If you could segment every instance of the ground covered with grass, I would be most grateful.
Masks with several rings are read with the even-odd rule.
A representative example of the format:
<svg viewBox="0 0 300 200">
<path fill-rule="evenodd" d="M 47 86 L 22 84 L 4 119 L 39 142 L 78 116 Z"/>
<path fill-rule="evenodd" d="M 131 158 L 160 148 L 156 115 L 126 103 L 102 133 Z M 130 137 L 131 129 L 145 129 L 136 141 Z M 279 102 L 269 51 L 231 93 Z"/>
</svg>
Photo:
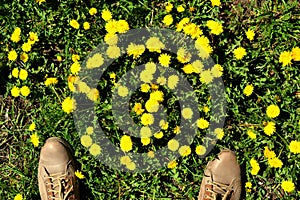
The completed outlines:
<svg viewBox="0 0 300 200">
<path fill-rule="evenodd" d="M 200 0 L 182 1 L 113 1 L 107 2 L 71 0 L 66 1 L 34 0 L 2 0 L 0 4 L 0 81 L 0 199 L 39 199 L 37 172 L 40 150 L 47 138 L 54 136 L 65 138 L 74 149 L 82 199 L 196 199 L 198 194 L 204 169 L 208 161 L 212 160 L 221 149 L 227 148 L 235 151 L 242 169 L 243 199 L 299 199 L 300 140 L 300 5 L 298 1 L 245 0 L 237 1 Z M 169 29 L 194 39 L 199 59 L 192 60 L 188 50 L 183 48 L 175 53 L 164 50 L 165 42 L 159 36 L 151 38 L 144 43 L 134 42 L 122 49 L 118 39 L 132 29 L 143 27 Z M 127 97 L 130 89 L 118 82 L 126 73 L 141 64 L 146 64 L 144 70 L 131 81 L 139 80 L 143 83 L 131 94 L 128 110 L 133 121 L 141 128 L 140 136 L 134 137 L 119 128 L 112 114 L 113 90 L 120 97 Z M 226 101 L 226 116 L 224 126 L 213 129 L 210 134 L 218 139 L 212 151 L 205 144 L 212 142 L 204 136 L 217 117 L 212 117 L 212 104 L 208 86 L 221 78 L 224 85 L 224 94 Z M 172 91 L 177 85 L 179 75 L 157 74 L 159 64 L 165 69 L 175 68 L 193 86 L 197 99 L 197 109 L 181 108 L 177 97 Z M 145 173 L 134 172 L 140 165 L 130 156 L 136 153 L 146 153 L 148 160 L 156 160 L 156 152 L 166 146 L 170 154 L 179 155 L 178 159 L 168 159 L 164 167 Z M 80 104 L 73 98 L 74 94 L 83 94 L 88 101 L 92 102 L 97 117 L 79 128 L 73 118 L 73 114 Z M 105 157 L 104 145 L 97 132 L 97 124 L 101 126 L 107 138 L 119 149 L 121 171 L 105 165 L 98 158 Z M 98 68 L 107 60 L 113 60 L 95 86 L 87 85 L 87 78 L 78 75 L 84 70 Z M 187 134 L 180 125 L 181 120 L 188 120 L 196 130 L 196 136 L 185 146 L 175 136 Z M 163 105 L 168 116 L 165 121 L 155 115 L 159 105 Z M 105 52 L 91 53 L 101 43 L 108 45 Z M 210 57 L 215 62 L 209 67 L 203 67 Z M 154 124 L 159 131 L 151 131 Z"/>
</svg>

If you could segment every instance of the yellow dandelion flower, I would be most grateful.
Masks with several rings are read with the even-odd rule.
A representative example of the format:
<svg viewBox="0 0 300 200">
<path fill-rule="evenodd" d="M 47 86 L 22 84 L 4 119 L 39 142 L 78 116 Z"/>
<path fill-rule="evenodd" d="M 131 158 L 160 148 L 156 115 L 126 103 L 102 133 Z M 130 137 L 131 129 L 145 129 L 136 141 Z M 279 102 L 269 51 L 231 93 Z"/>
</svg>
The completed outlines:
<svg viewBox="0 0 300 200">
<path fill-rule="evenodd" d="M 208 84 L 212 82 L 213 80 L 213 76 L 211 70 L 205 70 L 201 72 L 200 75 L 200 81 L 203 83 Z"/>
<path fill-rule="evenodd" d="M 21 194 L 17 194 L 14 198 L 14 200 L 23 200 L 23 196 Z"/>
<path fill-rule="evenodd" d="M 141 85 L 141 89 L 140 90 L 145 93 L 147 93 L 150 89 L 150 88 L 149 84 L 145 84 L 147 83 Z M 144 74 L 143 73 L 143 75 L 144 75 Z M 143 76 L 143 78 L 144 78 L 144 77 Z M 145 82 L 145 81 L 144 80 L 144 82 Z"/>
<path fill-rule="evenodd" d="M 181 47 L 180 47 L 177 52 L 177 60 L 180 62 L 184 64 L 185 63 L 189 62 L 191 59 L 191 53 L 189 52 L 185 49 Z"/>
<path fill-rule="evenodd" d="M 155 100 L 158 102 L 162 102 L 164 99 L 164 95 L 162 91 L 157 90 L 157 91 L 152 92 L 150 95 L 150 99 Z"/>
<path fill-rule="evenodd" d="M 281 53 L 279 59 L 279 63 L 282 63 L 283 67 L 284 66 L 291 64 L 293 62 L 291 62 L 293 58 L 292 52 L 285 51 Z"/>
<path fill-rule="evenodd" d="M 101 148 L 98 144 L 92 144 L 89 149 L 89 153 L 90 151 L 91 155 L 96 156 L 98 156 L 101 152 L 102 149 Z"/>
<path fill-rule="evenodd" d="M 203 118 L 201 118 L 197 120 L 197 126 L 201 129 L 205 129 L 209 127 L 209 122 Z"/>
<path fill-rule="evenodd" d="M 118 89 L 118 95 L 122 97 L 124 97 L 128 95 L 128 88 L 125 86 L 119 86 Z"/>
<path fill-rule="evenodd" d="M 224 136 L 224 132 L 222 128 L 217 128 L 214 130 L 215 136 L 216 134 L 217 139 L 222 140 Z"/>
<path fill-rule="evenodd" d="M 193 62 L 192 65 L 194 69 L 194 72 L 198 74 L 201 72 L 204 66 L 203 63 L 199 60 L 197 60 Z"/>
<path fill-rule="evenodd" d="M 154 136 L 155 138 L 160 139 L 162 138 L 164 134 L 162 133 L 164 132 L 160 131 L 154 134 Z"/>
<path fill-rule="evenodd" d="M 207 26 L 210 30 L 211 34 L 220 35 L 223 31 L 223 27 L 221 23 L 216 21 L 210 20 L 209 20 L 206 25 L 207 25 Z"/>
<path fill-rule="evenodd" d="M 244 88 L 243 92 L 245 94 L 243 95 L 250 96 L 253 92 L 254 88 L 252 84 L 248 85 Z"/>
<path fill-rule="evenodd" d="M 75 62 L 76 62 L 80 60 L 80 56 L 77 54 L 73 54 L 72 57 L 72 61 Z"/>
<path fill-rule="evenodd" d="M 119 57 L 120 57 L 121 53 L 120 48 L 115 45 L 111 46 L 109 46 L 106 51 L 106 55 L 107 54 L 109 58 L 115 59 Z"/>
<path fill-rule="evenodd" d="M 72 19 L 69 24 L 71 24 L 69 25 L 76 29 L 79 29 L 80 25 L 77 20 L 73 19 Z"/>
<path fill-rule="evenodd" d="M 108 21 L 112 19 L 112 15 L 110 11 L 106 9 L 107 10 L 103 10 L 101 13 L 101 16 L 103 20 Z"/>
<path fill-rule="evenodd" d="M 75 172 L 75 176 L 79 178 L 80 179 L 84 179 L 85 176 L 83 175 L 81 171 L 77 170 Z"/>
<path fill-rule="evenodd" d="M 27 70 L 23 69 L 21 69 L 19 73 L 19 78 L 22 80 L 26 80 L 28 76 L 28 74 Z"/>
<path fill-rule="evenodd" d="M 298 47 L 294 47 L 296 48 L 292 48 L 292 59 L 295 61 L 300 61 L 300 48 Z"/>
<path fill-rule="evenodd" d="M 189 21 L 190 19 L 186 17 L 186 18 L 181 19 L 181 21 L 177 24 L 176 25 L 176 31 L 179 32 L 184 28 L 187 23 L 189 23 Z"/>
<path fill-rule="evenodd" d="M 11 74 L 14 78 L 18 78 L 19 74 L 19 72 L 18 68 L 14 68 L 11 73 Z"/>
<path fill-rule="evenodd" d="M 38 41 L 39 41 L 37 33 L 31 32 L 29 32 L 29 42 L 31 42 L 33 44 Z"/>
<path fill-rule="evenodd" d="M 154 75 L 145 70 L 143 70 L 140 74 L 140 80 L 146 83 L 148 83 L 152 82 L 153 76 Z"/>
<path fill-rule="evenodd" d="M 31 143 L 35 146 L 33 147 L 38 147 L 39 145 L 39 137 L 37 133 L 35 133 L 31 135 L 30 138 Z"/>
<path fill-rule="evenodd" d="M 89 90 L 86 95 L 87 95 L 88 99 L 95 102 L 96 101 L 99 99 L 100 95 L 98 89 L 94 88 L 93 88 Z"/>
<path fill-rule="evenodd" d="M 35 130 L 36 126 L 34 122 L 30 124 L 28 130 L 31 131 Z"/>
<path fill-rule="evenodd" d="M 86 133 L 89 135 L 93 134 L 94 130 L 95 129 L 91 126 L 90 126 L 86 128 Z"/>
<path fill-rule="evenodd" d="M 134 108 L 133 106 L 133 110 L 137 115 L 141 115 L 144 111 L 144 109 L 142 109 L 142 104 L 140 103 L 135 103 Z"/>
<path fill-rule="evenodd" d="M 159 85 L 151 83 L 150 82 L 151 88 L 154 92 L 155 91 L 158 90 L 159 86 Z"/>
<path fill-rule="evenodd" d="M 177 11 L 179 12 L 183 12 L 185 9 L 183 5 L 181 5 L 177 7 Z"/>
<path fill-rule="evenodd" d="M 173 8 L 173 4 L 169 2 L 167 2 L 165 8 L 168 13 L 171 12 L 172 8 Z"/>
<path fill-rule="evenodd" d="M 179 134 L 181 131 L 180 126 L 176 126 L 173 131 L 175 134 Z"/>
<path fill-rule="evenodd" d="M 132 162 L 129 156 L 123 156 L 120 158 L 120 162 L 122 165 L 126 165 L 130 163 L 131 162 Z"/>
<path fill-rule="evenodd" d="M 168 129 L 169 125 L 169 123 L 162 119 L 161 121 L 160 119 L 159 126 L 164 130 Z"/>
<path fill-rule="evenodd" d="M 143 45 L 139 45 L 132 43 L 130 43 L 127 48 L 127 53 L 130 57 L 132 55 L 134 59 L 138 58 L 139 57 L 143 54 L 145 50 L 145 46 Z"/>
<path fill-rule="evenodd" d="M 255 33 L 253 30 L 249 29 L 248 29 L 246 33 L 246 37 L 251 41 L 254 39 Z"/>
<path fill-rule="evenodd" d="M 223 72 L 223 67 L 219 64 L 215 64 L 212 68 L 211 70 L 212 76 L 217 78 L 222 76 Z"/>
<path fill-rule="evenodd" d="M 158 58 L 160 64 L 165 67 L 168 67 L 170 63 L 171 57 L 171 56 L 165 53 L 161 54 Z"/>
<path fill-rule="evenodd" d="M 192 109 L 190 108 L 186 108 L 182 109 L 182 112 L 181 112 L 184 119 L 192 119 L 193 113 Z"/>
<path fill-rule="evenodd" d="M 58 62 L 61 62 L 62 61 L 62 57 L 58 55 L 56 58 Z"/>
<path fill-rule="evenodd" d="M 167 84 L 170 89 L 175 89 L 176 85 L 177 86 L 179 79 L 180 78 L 176 75 L 171 75 L 168 79 L 168 83 Z"/>
<path fill-rule="evenodd" d="M 178 164 L 175 160 L 173 160 L 169 162 L 167 167 L 171 169 L 175 168 Z"/>
<path fill-rule="evenodd" d="M 29 42 L 25 43 L 22 45 L 22 49 L 24 52 L 28 52 L 31 51 L 32 45 L 31 47 L 31 43 L 27 43 Z"/>
<path fill-rule="evenodd" d="M 35 0 L 38 4 L 39 2 L 39 5 L 44 2 L 46 2 L 46 0 Z"/>
<path fill-rule="evenodd" d="M 291 152 L 295 154 L 299 154 L 300 152 L 300 141 L 299 141 L 293 140 L 295 141 L 291 141 L 289 145 L 289 148 Z"/>
<path fill-rule="evenodd" d="M 161 76 L 157 78 L 156 82 L 160 85 L 165 85 L 167 81 L 165 77 Z"/>
<path fill-rule="evenodd" d="M 141 144 L 142 142 L 143 146 L 148 146 L 146 145 L 150 144 L 150 140 L 151 142 L 150 138 L 146 137 L 142 137 L 144 138 L 141 138 Z"/>
<path fill-rule="evenodd" d="M 86 65 L 87 68 L 90 69 L 96 68 L 101 66 L 104 62 L 104 60 L 101 54 L 99 53 L 95 53 L 94 55 L 87 60 Z"/>
<path fill-rule="evenodd" d="M 80 140 L 82 145 L 85 147 L 87 147 L 91 146 L 93 142 L 92 138 L 88 135 L 85 135 L 81 136 Z"/>
<path fill-rule="evenodd" d="M 18 97 L 20 94 L 20 89 L 18 87 L 14 86 L 11 90 L 11 95 L 14 97 Z"/>
<path fill-rule="evenodd" d="M 125 20 L 118 20 L 117 23 L 117 31 L 120 33 L 124 33 L 128 31 L 130 29 L 129 26 L 128 22 Z"/>
<path fill-rule="evenodd" d="M 133 162 L 131 162 L 127 164 L 126 167 L 130 170 L 132 171 L 136 169 L 136 164 Z"/>
<path fill-rule="evenodd" d="M 44 83 L 46 86 L 53 85 L 57 84 L 58 82 L 57 78 L 51 77 L 50 77 L 46 79 Z"/>
<path fill-rule="evenodd" d="M 264 131 L 266 135 L 271 136 L 276 130 L 275 123 L 273 122 L 267 122 L 267 125 L 264 127 Z"/>
<path fill-rule="evenodd" d="M 165 16 L 163 20 L 163 23 L 167 26 L 171 25 L 173 22 L 173 18 L 171 14 L 169 14 Z"/>
<path fill-rule="evenodd" d="M 275 118 L 276 117 L 280 114 L 280 110 L 278 106 L 276 105 L 271 105 L 267 107 L 266 112 L 267 116 L 271 118 Z"/>
<path fill-rule="evenodd" d="M 121 138 L 120 143 L 120 147 L 122 151 L 127 152 L 131 150 L 132 150 L 132 144 L 131 137 L 126 135 L 123 135 Z"/>
<path fill-rule="evenodd" d="M 150 128 L 147 126 L 143 126 L 140 130 L 140 134 L 141 138 L 145 137 L 143 138 L 149 137 L 149 139 L 152 135 L 152 132 Z"/>
<path fill-rule="evenodd" d="M 177 140 L 173 139 L 171 139 L 168 143 L 168 149 L 172 151 L 176 151 L 179 147 L 179 142 Z"/>
<path fill-rule="evenodd" d="M 272 158 L 268 159 L 268 162 L 271 167 L 276 168 L 281 168 L 283 164 L 281 160 L 277 157 Z"/>
<path fill-rule="evenodd" d="M 251 174 L 253 175 L 257 175 L 260 169 L 259 163 L 254 159 L 253 158 L 250 160 L 250 164 L 252 168 L 251 170 Z"/>
<path fill-rule="evenodd" d="M 281 184 L 282 189 L 286 192 L 291 192 L 295 190 L 295 186 L 293 182 L 292 181 L 288 181 L 284 180 Z"/>
<path fill-rule="evenodd" d="M 150 52 L 156 52 L 161 53 L 161 49 L 164 49 L 165 47 L 165 46 L 160 40 L 158 37 L 150 37 L 146 42 L 146 48 L 149 49 Z"/>
<path fill-rule="evenodd" d="M 75 84 L 77 84 L 77 91 L 81 93 L 86 93 L 86 94 L 90 92 L 90 88 L 86 83 L 82 81 L 79 81 Z"/>
<path fill-rule="evenodd" d="M 199 50 L 203 50 L 204 47 L 208 46 L 210 42 L 208 38 L 205 36 L 200 36 L 200 38 L 199 36 L 195 42 L 195 48 Z"/>
<path fill-rule="evenodd" d="M 245 185 L 246 188 L 252 188 L 252 183 L 250 182 L 246 182 Z"/>
<path fill-rule="evenodd" d="M 159 104 L 156 100 L 150 99 L 146 101 L 145 106 L 146 110 L 151 113 L 156 112 L 157 112 L 159 108 Z"/>
<path fill-rule="evenodd" d="M 21 54 L 20 55 L 20 60 L 24 62 L 25 64 L 27 62 L 29 58 L 28 54 L 24 53 L 23 53 Z"/>
<path fill-rule="evenodd" d="M 89 9 L 89 13 L 90 15 L 94 15 L 97 14 L 97 9 L 93 7 Z"/>
<path fill-rule="evenodd" d="M 190 146 L 184 145 L 185 146 L 181 146 L 178 151 L 180 155 L 184 157 L 190 155 L 191 151 L 191 150 Z"/>
<path fill-rule="evenodd" d="M 66 97 L 62 103 L 62 110 L 68 114 L 72 112 L 76 109 L 76 103 L 75 99 L 71 98 L 72 97 L 67 97 L 67 99 Z"/>
<path fill-rule="evenodd" d="M 12 39 L 10 40 L 16 43 L 20 41 L 21 37 L 20 38 L 21 30 L 19 27 L 17 27 L 14 29 L 14 32 L 12 34 L 10 39 Z"/>
<path fill-rule="evenodd" d="M 207 106 L 204 106 L 203 108 L 203 112 L 208 113 L 210 110 L 211 109 Z"/>
<path fill-rule="evenodd" d="M 252 139 L 256 139 L 256 135 L 252 130 L 248 130 L 247 133 L 248 136 Z"/>
<path fill-rule="evenodd" d="M 154 74 L 156 71 L 156 64 L 152 62 L 149 62 L 145 64 L 145 71 L 150 72 L 148 73 Z"/>
<path fill-rule="evenodd" d="M 118 30 L 118 22 L 116 20 L 112 19 L 108 21 L 105 26 L 105 30 L 110 34 L 115 34 Z"/>
<path fill-rule="evenodd" d="M 241 47 L 239 47 L 235 49 L 234 50 L 233 52 L 235 57 L 237 60 L 240 60 L 247 54 L 245 48 Z"/>
<path fill-rule="evenodd" d="M 26 97 L 30 94 L 30 90 L 28 86 L 22 86 L 20 89 L 21 96 L 22 94 L 25 98 Z"/>
<path fill-rule="evenodd" d="M 12 51 L 9 51 L 8 55 L 8 59 L 11 61 L 15 61 L 17 59 L 18 55 L 15 50 L 10 50 Z"/>
<path fill-rule="evenodd" d="M 13 33 L 10 38 L 11 40 L 12 41 L 16 43 L 20 41 L 21 39 L 20 34 L 17 34 Z"/>
<path fill-rule="evenodd" d="M 214 6 L 220 6 L 221 4 L 220 0 L 210 0 L 213 7 Z"/>
<path fill-rule="evenodd" d="M 154 123 L 154 118 L 152 114 L 148 113 L 144 113 L 141 117 L 141 123 L 145 126 L 150 125 Z"/>
<path fill-rule="evenodd" d="M 75 75 L 77 75 L 80 70 L 81 70 L 81 66 L 80 66 L 79 62 L 75 62 L 71 65 L 70 69 L 71 73 Z"/>
<path fill-rule="evenodd" d="M 90 29 L 90 25 L 89 22 L 84 22 L 83 25 L 84 30 L 89 30 Z"/>
<path fill-rule="evenodd" d="M 118 37 L 117 34 L 113 33 L 107 33 L 104 38 L 105 43 L 109 45 L 116 45 L 118 41 Z"/>
<path fill-rule="evenodd" d="M 198 145 L 195 150 L 196 154 L 199 155 L 204 155 L 206 152 L 206 147 L 202 145 Z"/>
<path fill-rule="evenodd" d="M 181 69 L 187 74 L 191 74 L 195 72 L 195 70 L 192 64 L 188 64 L 184 65 L 185 66 Z"/>
<path fill-rule="evenodd" d="M 265 145 L 264 150 L 264 157 L 268 158 L 269 159 L 277 157 L 276 156 L 275 152 L 270 150 L 267 145 L 266 147 Z"/>
<path fill-rule="evenodd" d="M 154 151 L 150 151 L 147 153 L 148 157 L 153 158 L 155 157 L 155 155 Z"/>
</svg>

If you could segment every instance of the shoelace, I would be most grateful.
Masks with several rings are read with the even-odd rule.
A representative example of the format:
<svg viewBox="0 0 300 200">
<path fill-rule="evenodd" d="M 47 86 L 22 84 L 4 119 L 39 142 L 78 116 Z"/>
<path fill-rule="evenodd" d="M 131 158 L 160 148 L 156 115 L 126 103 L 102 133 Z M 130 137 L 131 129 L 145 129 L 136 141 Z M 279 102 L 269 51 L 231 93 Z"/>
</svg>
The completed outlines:
<svg viewBox="0 0 300 200">
<path fill-rule="evenodd" d="M 218 195 L 221 195 L 222 199 L 220 200 L 227 200 L 228 197 L 230 197 L 230 195 L 233 190 L 233 189 L 232 185 L 233 181 L 232 182 L 230 185 L 219 183 L 215 181 L 208 181 L 207 185 L 213 186 L 211 187 L 214 189 L 211 189 L 207 187 L 206 190 L 211 194 L 210 196 L 206 196 L 206 199 L 215 200 L 217 200 Z"/>
<path fill-rule="evenodd" d="M 47 178 L 49 178 L 49 182 L 46 182 L 48 196 L 48 200 L 66 200 L 69 196 L 73 190 L 73 185 L 74 184 L 70 183 L 70 178 L 66 175 L 68 174 L 52 174 L 52 175 Z M 49 193 L 53 193 L 54 194 L 50 196 Z"/>
</svg>

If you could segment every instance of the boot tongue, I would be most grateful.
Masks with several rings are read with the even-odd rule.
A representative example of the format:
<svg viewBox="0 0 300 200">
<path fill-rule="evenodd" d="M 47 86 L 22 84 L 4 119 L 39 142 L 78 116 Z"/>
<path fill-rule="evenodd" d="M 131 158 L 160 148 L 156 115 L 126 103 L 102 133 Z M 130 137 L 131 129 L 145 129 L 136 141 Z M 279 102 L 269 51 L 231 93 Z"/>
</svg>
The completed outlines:
<svg viewBox="0 0 300 200">
<path fill-rule="evenodd" d="M 49 176 L 54 176 L 52 175 L 58 176 L 66 174 L 67 170 L 66 171 L 66 166 L 68 166 L 68 163 L 63 164 L 65 165 L 60 164 L 52 165 L 47 165 L 46 171 L 47 171 Z"/>
</svg>

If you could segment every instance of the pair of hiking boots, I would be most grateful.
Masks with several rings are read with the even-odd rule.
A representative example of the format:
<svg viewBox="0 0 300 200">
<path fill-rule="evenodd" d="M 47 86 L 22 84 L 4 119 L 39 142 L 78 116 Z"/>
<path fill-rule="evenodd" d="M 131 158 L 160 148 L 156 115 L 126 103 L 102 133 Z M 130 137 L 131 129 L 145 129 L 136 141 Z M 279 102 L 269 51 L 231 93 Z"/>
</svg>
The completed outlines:
<svg viewBox="0 0 300 200">
<path fill-rule="evenodd" d="M 42 148 L 40 156 L 38 171 L 38 178 L 40 194 L 42 200 L 51 200 L 55 199 L 60 200 L 79 200 L 79 188 L 76 180 L 75 171 L 75 166 L 71 148 L 68 143 L 59 138 L 53 137 L 48 139 Z M 199 193 L 198 200 L 239 200 L 241 192 L 241 183 L 240 168 L 234 153 L 228 150 L 222 150 L 216 159 L 208 163 L 204 173 Z"/>
</svg>

